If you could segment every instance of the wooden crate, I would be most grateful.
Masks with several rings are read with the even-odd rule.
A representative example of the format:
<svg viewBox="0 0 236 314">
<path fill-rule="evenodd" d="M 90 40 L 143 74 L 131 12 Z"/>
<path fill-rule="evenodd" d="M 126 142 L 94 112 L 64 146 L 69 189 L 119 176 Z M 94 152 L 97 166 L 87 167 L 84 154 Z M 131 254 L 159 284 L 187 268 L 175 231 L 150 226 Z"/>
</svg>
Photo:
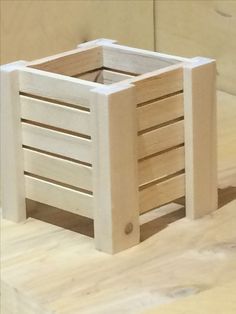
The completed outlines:
<svg viewBox="0 0 236 314">
<path fill-rule="evenodd" d="M 15 62 L 1 67 L 1 166 L 3 215 L 7 219 L 18 221 L 26 220 L 26 198 L 94 219 L 96 248 L 105 252 L 114 253 L 135 245 L 140 241 L 139 215 L 185 196 L 187 218 L 197 218 L 217 209 L 216 146 L 215 60 L 203 58 L 188 59 L 122 46 L 110 40 L 101 39 L 80 45 L 74 50 L 32 62 Z"/>
</svg>

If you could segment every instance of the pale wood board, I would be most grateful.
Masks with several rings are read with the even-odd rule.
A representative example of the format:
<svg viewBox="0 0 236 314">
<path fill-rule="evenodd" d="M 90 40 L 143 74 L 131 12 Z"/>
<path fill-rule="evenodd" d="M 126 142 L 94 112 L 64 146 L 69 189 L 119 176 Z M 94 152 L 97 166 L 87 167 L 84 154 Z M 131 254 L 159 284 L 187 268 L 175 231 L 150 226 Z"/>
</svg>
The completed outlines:
<svg viewBox="0 0 236 314">
<path fill-rule="evenodd" d="M 184 147 L 182 146 L 177 148 L 172 149 L 164 153 L 139 161 L 138 166 L 138 171 L 139 185 L 147 184 L 147 183 L 152 181 L 169 175 L 184 169 L 185 164 L 184 163 Z"/>
<path fill-rule="evenodd" d="M 172 202 L 176 199 L 183 197 L 185 194 L 185 178 L 184 174 L 180 174 L 174 177 L 167 179 L 162 182 L 153 184 L 139 191 L 139 210 L 141 214 L 167 203 Z"/>
<path fill-rule="evenodd" d="M 162 69 L 141 75 L 136 78 L 131 79 L 130 82 L 136 86 L 136 103 L 138 104 L 143 103 L 149 101 L 153 101 L 158 98 L 169 95 L 169 94 L 181 91 L 183 88 L 183 70 L 182 65 L 173 65 Z M 129 80 L 125 81 L 129 83 Z"/>
<path fill-rule="evenodd" d="M 218 138 L 220 205 L 226 205 L 211 215 L 195 221 L 189 221 L 184 218 L 168 226 L 164 225 L 161 231 L 133 248 L 113 256 L 94 250 L 94 240 L 85 236 L 31 218 L 21 225 L 2 220 L 3 236 L 2 272 L 3 296 L 2 313 L 7 314 L 11 313 L 38 314 L 72 314 L 76 313 L 97 314 L 120 314 L 141 313 L 166 303 L 171 303 L 177 299 L 185 298 L 185 312 L 192 313 L 191 309 L 195 308 L 195 295 L 191 300 L 187 297 L 202 291 L 209 291 L 206 302 L 215 302 L 219 295 L 217 291 L 222 294 L 222 303 L 229 310 L 227 314 L 234 314 L 235 310 L 230 309 L 228 302 L 235 299 L 235 287 L 230 283 L 236 280 L 236 272 L 235 268 L 236 258 L 235 246 L 236 236 L 236 204 L 235 200 L 236 180 L 236 144 L 236 127 L 235 123 L 236 105 L 236 100 L 233 96 L 219 92 L 218 96 L 219 108 Z M 179 314 L 178 305 L 175 307 L 170 304 L 170 314 Z M 157 228 L 151 222 L 146 220 L 146 231 Z M 199 306 L 203 314 L 210 314 L 204 309 L 208 307 L 199 300 Z M 164 313 L 168 313 L 168 305 L 166 305 Z"/>
<path fill-rule="evenodd" d="M 72 212 L 76 213 L 89 218 L 93 218 L 93 198 L 91 195 L 81 192 L 49 182 L 26 175 L 25 176 L 25 180 L 26 198 L 37 201 L 52 206 Z"/>
<path fill-rule="evenodd" d="M 143 158 L 150 155 L 160 152 L 183 143 L 184 141 L 184 120 L 182 120 L 153 130 L 138 136 L 138 155 L 139 159 Z"/>
<path fill-rule="evenodd" d="M 143 312 L 142 314 L 174 314 L 172 313 L 181 314 L 186 314 L 187 309 L 187 313 L 196 314 L 225 314 L 236 313 L 235 291 L 236 293 L 236 279 L 231 282 L 223 285 L 200 293 L 196 295 L 176 301 L 171 304 L 161 306 L 154 309 Z"/>
<path fill-rule="evenodd" d="M 105 67 L 113 69 L 127 72 L 137 74 L 142 74 L 163 68 L 173 64 L 179 63 L 181 61 L 162 57 L 157 58 L 157 53 L 144 51 L 139 49 L 121 46 L 116 44 L 115 47 L 112 45 L 105 45 L 103 48 L 103 63 Z"/>
<path fill-rule="evenodd" d="M 66 130 L 79 133 L 86 135 L 91 135 L 90 116 L 89 112 L 66 106 L 60 105 L 54 103 L 33 98 L 32 97 L 20 96 L 21 112 L 21 118 L 24 119 L 29 120 L 47 125 Z"/>
<path fill-rule="evenodd" d="M 88 166 L 53 156 L 43 153 L 24 148 L 24 171 L 36 175 L 40 176 L 73 186 L 91 191 L 92 191 L 92 168 Z"/>
<path fill-rule="evenodd" d="M 52 153 L 57 154 L 80 161 L 88 163 L 92 163 L 92 144 L 91 140 L 84 138 L 65 133 L 26 123 L 22 123 L 22 141 L 23 145 L 42 150 Z"/>
<path fill-rule="evenodd" d="M 90 90 L 99 86 L 99 84 L 94 82 L 85 81 L 75 78 L 53 73 L 31 68 L 26 67 L 20 71 L 19 80 L 19 87 L 20 91 L 25 93 L 48 98 L 62 102 L 66 102 L 66 103 L 84 107 L 89 108 L 90 104 L 89 100 L 90 96 Z"/>
<path fill-rule="evenodd" d="M 138 196 L 137 157 L 137 125 L 134 116 L 136 112 L 136 106 L 134 96 L 134 86 L 129 85 L 121 87 L 103 86 L 93 91 L 91 106 L 91 111 L 93 130 L 92 136 L 93 142 L 93 182 L 95 206 L 94 207 L 94 227 L 96 248 L 111 253 L 115 253 L 139 243 L 140 236 L 138 202 Z"/>
<path fill-rule="evenodd" d="M 183 98 L 183 93 L 175 95 L 160 100 L 149 103 L 149 104 L 138 107 L 138 130 L 141 131 L 158 125 L 180 117 L 184 115 Z"/>
<path fill-rule="evenodd" d="M 22 144 L 20 110 L 20 102 L 18 90 L 19 90 L 19 82 L 18 69 L 26 65 L 24 62 L 16 62 L 11 64 L 5 65 L 0 67 L 0 84 L 1 96 L 0 101 L 1 105 L 0 124 L 0 149 L 1 147 L 0 158 L 1 186 L 1 196 L 2 206 L 4 209 L 2 216 L 15 222 L 25 220 L 26 216 L 25 200 L 24 181 L 23 159 Z"/>
<path fill-rule="evenodd" d="M 185 123 L 184 127 L 185 149 L 185 162 L 186 184 L 186 217 L 193 219 L 198 218 L 217 209 L 218 205 L 217 188 L 217 127 L 216 123 L 217 118 L 216 97 L 216 65 L 215 60 L 203 58 L 194 58 L 192 62 L 184 66 L 184 111 Z"/>
<path fill-rule="evenodd" d="M 90 47 L 88 48 L 78 48 L 70 52 L 71 51 L 50 57 L 32 62 L 29 65 L 30 67 L 50 72 L 69 76 L 73 76 L 77 75 L 81 73 L 87 72 L 97 68 L 100 68 L 103 64 L 102 47 Z"/>
</svg>

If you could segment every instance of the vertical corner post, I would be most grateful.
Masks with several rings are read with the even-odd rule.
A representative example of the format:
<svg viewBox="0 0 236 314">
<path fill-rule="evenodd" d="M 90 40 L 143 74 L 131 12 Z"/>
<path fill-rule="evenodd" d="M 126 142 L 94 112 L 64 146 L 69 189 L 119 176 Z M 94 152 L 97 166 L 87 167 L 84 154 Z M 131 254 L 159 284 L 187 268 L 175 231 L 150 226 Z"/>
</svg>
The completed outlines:
<svg viewBox="0 0 236 314">
<path fill-rule="evenodd" d="M 19 76 L 18 69 L 26 64 L 24 63 L 26 62 L 20 61 L 5 65 L 0 67 L 1 99 L 1 197 L 3 214 L 3 218 L 16 222 L 22 221 L 26 219 L 25 193 L 24 172 L 22 142 L 21 119 L 19 97 Z"/>
<path fill-rule="evenodd" d="M 218 204 L 217 185 L 217 138 L 216 115 L 216 65 L 214 60 L 203 58 L 194 58 L 188 63 L 184 64 L 184 105 L 185 127 L 185 160 L 186 182 L 186 217 L 193 219 L 198 218 L 210 213 L 217 209 Z"/>
<path fill-rule="evenodd" d="M 93 146 L 93 166 L 94 188 L 94 214 L 95 244 L 97 249 L 112 254 L 123 250 L 138 244 L 140 240 L 139 215 L 138 190 L 137 165 L 137 130 L 136 107 L 134 99 L 134 86 L 128 85 L 118 87 L 106 86 L 95 89 L 92 93 L 91 110 L 93 130 L 92 136 Z"/>
</svg>

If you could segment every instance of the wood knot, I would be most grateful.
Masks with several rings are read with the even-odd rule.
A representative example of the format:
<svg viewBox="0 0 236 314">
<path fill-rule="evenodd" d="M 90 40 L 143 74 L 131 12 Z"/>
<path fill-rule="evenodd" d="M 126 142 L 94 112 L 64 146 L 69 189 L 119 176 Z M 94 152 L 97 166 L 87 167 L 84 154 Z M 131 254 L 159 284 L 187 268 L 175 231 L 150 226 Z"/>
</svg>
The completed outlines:
<svg viewBox="0 0 236 314">
<path fill-rule="evenodd" d="M 133 230 L 133 224 L 132 223 L 128 223 L 125 227 L 125 234 L 127 234 L 127 235 L 131 233 Z"/>
</svg>

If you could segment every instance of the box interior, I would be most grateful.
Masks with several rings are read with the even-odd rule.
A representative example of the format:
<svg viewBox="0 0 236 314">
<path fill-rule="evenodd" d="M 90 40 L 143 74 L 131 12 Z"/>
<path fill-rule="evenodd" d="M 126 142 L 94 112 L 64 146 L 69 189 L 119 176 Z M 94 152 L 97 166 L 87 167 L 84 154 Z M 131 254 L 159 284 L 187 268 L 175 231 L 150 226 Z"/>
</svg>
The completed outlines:
<svg viewBox="0 0 236 314">
<path fill-rule="evenodd" d="M 122 81 L 163 68 L 182 62 L 181 58 L 168 58 L 168 56 L 153 52 L 116 45 L 107 46 L 99 46 L 83 48 L 79 48 L 71 51 L 33 62 L 28 66 L 30 67 L 41 70 L 77 78 L 82 80 L 96 82 L 100 84 L 108 85 Z"/>
</svg>

